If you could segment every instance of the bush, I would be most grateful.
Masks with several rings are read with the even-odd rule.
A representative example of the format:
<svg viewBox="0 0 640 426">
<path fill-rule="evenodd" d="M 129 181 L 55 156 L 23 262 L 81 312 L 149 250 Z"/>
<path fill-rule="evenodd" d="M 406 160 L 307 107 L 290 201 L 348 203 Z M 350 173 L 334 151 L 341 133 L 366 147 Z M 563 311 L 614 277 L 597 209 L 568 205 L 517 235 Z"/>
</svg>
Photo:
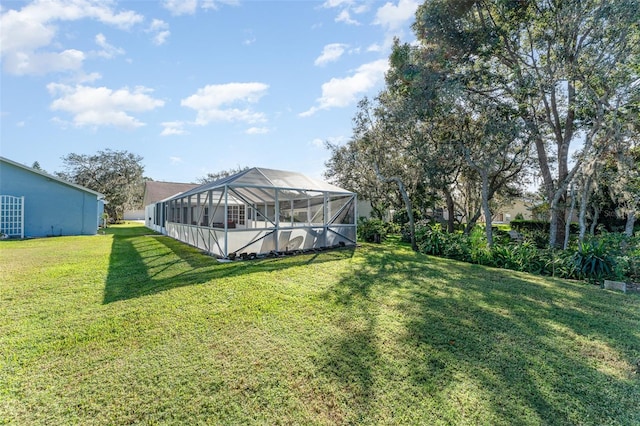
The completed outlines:
<svg viewBox="0 0 640 426">
<path fill-rule="evenodd" d="M 640 236 L 629 237 L 624 234 L 618 233 L 611 233 L 603 232 L 598 238 L 605 244 L 610 254 L 614 259 L 614 265 L 613 276 L 618 280 L 640 282 Z"/>
<path fill-rule="evenodd" d="M 510 223 L 511 228 L 516 230 L 522 233 L 528 231 L 540 231 L 544 232 L 548 234 L 550 230 L 550 225 L 549 221 L 539 220 L 517 220 L 513 219 Z M 570 233 L 575 234 L 579 232 L 579 225 L 576 223 L 570 223 Z"/>
<path fill-rule="evenodd" d="M 371 219 L 361 218 L 358 222 L 357 234 L 359 240 L 367 242 L 380 242 L 384 241 L 387 237 L 387 227 L 384 221 L 377 219 Z"/>
<path fill-rule="evenodd" d="M 511 228 L 517 230 L 518 232 L 535 231 L 540 231 L 548 233 L 550 228 L 550 225 L 548 221 L 532 220 L 523 220 L 515 219 L 510 222 Z"/>
<path fill-rule="evenodd" d="M 458 232 L 453 233 L 445 233 L 444 235 L 443 254 L 445 257 L 470 263 L 479 263 L 474 259 L 478 257 L 477 252 L 474 247 L 470 242 L 469 236 Z"/>
<path fill-rule="evenodd" d="M 614 278 L 614 272 L 615 260 L 614 256 L 610 254 L 610 248 L 604 239 L 593 239 L 579 244 L 578 250 L 573 254 L 573 261 L 578 278 L 587 280 L 595 284 L 606 278 Z"/>
<path fill-rule="evenodd" d="M 564 250 L 548 248 L 548 233 L 538 230 L 523 231 L 523 241 L 519 243 L 508 240 L 499 234 L 490 250 L 487 246 L 486 235 L 482 227 L 477 227 L 468 235 L 459 232 L 447 233 L 440 224 L 431 224 L 425 220 L 416 224 L 416 241 L 419 251 L 426 254 L 441 256 L 457 260 L 542 275 L 548 275 L 572 279 L 582 279 L 592 282 L 600 282 L 604 279 L 619 279 L 636 282 L 640 281 L 640 236 L 629 238 L 622 234 L 604 232 L 600 235 L 589 238 L 578 247 L 574 241 L 572 249 Z"/>
<path fill-rule="evenodd" d="M 401 225 L 398 224 L 393 222 L 384 222 L 384 224 L 385 230 L 387 234 L 399 234 L 401 230 Z"/>
<path fill-rule="evenodd" d="M 415 236 L 417 245 L 420 252 L 439 256 L 443 254 L 443 250 L 446 237 L 441 225 L 437 224 L 432 225 L 428 223 L 421 222 L 420 225 L 416 224 Z"/>
<path fill-rule="evenodd" d="M 523 241 L 532 244 L 539 249 L 544 249 L 548 248 L 549 244 L 549 233 L 545 231 L 537 230 L 523 230 L 519 231 L 523 238 Z"/>
</svg>

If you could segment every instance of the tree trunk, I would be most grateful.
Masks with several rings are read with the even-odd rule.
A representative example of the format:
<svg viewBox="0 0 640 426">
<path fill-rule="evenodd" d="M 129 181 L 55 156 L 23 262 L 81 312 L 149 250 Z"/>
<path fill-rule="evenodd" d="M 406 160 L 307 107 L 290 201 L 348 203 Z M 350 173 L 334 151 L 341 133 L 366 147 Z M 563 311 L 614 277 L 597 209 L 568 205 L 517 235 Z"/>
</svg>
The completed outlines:
<svg viewBox="0 0 640 426">
<path fill-rule="evenodd" d="M 374 168 L 378 179 L 384 182 L 395 182 L 398 186 L 400 192 L 405 204 L 409 221 L 409 227 L 412 250 L 418 251 L 418 249 L 415 238 L 415 222 L 413 214 L 412 205 L 411 200 L 406 190 L 406 188 L 401 178 L 397 177 L 384 177 L 381 173 L 378 164 L 374 164 Z"/>
<path fill-rule="evenodd" d="M 627 220 L 625 226 L 625 235 L 629 236 L 629 237 L 633 236 L 633 232 L 635 223 L 635 210 L 630 210 L 627 215 Z"/>
<path fill-rule="evenodd" d="M 418 249 L 415 237 L 415 222 L 412 208 L 412 204 L 409 196 L 403 183 L 400 179 L 394 179 L 398 185 L 401 194 L 404 201 L 408 216 L 411 244 L 411 246 L 414 251 L 418 251 Z"/>
<path fill-rule="evenodd" d="M 598 222 L 600 210 L 596 207 L 594 207 L 594 213 L 590 227 L 590 235 L 594 236 L 593 235 L 595 234 L 595 230 Z"/>
<path fill-rule="evenodd" d="M 589 195 L 592 179 L 590 175 L 586 180 L 582 189 L 580 209 L 579 212 L 579 243 L 582 244 L 586 231 L 587 226 L 586 221 L 586 212 L 588 204 L 589 199 Z"/>
<path fill-rule="evenodd" d="M 571 196 L 571 204 L 565 222 L 565 231 L 563 247 L 564 250 L 567 250 L 569 242 L 570 232 L 571 218 L 572 218 L 575 206 L 575 190 L 572 183 L 570 192 Z"/>
<path fill-rule="evenodd" d="M 488 247 L 492 248 L 493 244 L 492 223 L 491 210 L 490 212 L 489 202 L 488 185 L 489 185 L 487 172 L 483 171 L 481 174 L 482 178 L 482 202 L 483 210 L 485 217 L 485 222 L 487 242 Z"/>
<path fill-rule="evenodd" d="M 446 206 L 448 214 L 447 225 L 447 231 L 452 234 L 455 230 L 455 207 L 454 200 L 449 188 L 445 187 L 443 190 L 445 196 L 446 202 Z"/>
</svg>

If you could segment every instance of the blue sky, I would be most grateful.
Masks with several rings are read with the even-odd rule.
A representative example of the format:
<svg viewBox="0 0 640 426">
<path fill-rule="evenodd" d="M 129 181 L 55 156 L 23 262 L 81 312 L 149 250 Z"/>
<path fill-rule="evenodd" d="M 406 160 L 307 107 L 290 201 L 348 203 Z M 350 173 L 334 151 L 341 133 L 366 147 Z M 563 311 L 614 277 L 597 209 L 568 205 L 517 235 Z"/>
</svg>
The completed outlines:
<svg viewBox="0 0 640 426">
<path fill-rule="evenodd" d="M 404 41 L 414 40 L 410 29 L 418 2 L 413 0 L 369 1 L 348 0 L 300 1 L 169 0 L 165 1 L 48 0 L 31 2 L 2 0 L 1 7 L 0 155 L 29 166 L 36 160 L 49 173 L 62 170 L 61 157 L 69 153 L 91 154 L 103 149 L 126 150 L 144 157 L 145 175 L 155 180 L 190 182 L 211 172 L 246 166 L 293 170 L 321 178 L 329 153 L 323 146 L 324 140 L 340 144 L 349 138 L 357 101 L 366 95 L 375 96 L 383 86 L 389 51 L 394 35 Z"/>
</svg>

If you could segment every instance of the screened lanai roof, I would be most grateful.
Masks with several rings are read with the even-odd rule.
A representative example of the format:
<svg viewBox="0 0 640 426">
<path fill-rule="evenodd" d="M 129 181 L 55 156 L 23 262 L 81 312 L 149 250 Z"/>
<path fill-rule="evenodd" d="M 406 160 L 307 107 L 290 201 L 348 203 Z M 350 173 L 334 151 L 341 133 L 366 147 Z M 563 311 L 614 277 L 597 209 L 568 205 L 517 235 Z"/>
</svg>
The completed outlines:
<svg viewBox="0 0 640 426">
<path fill-rule="evenodd" d="M 175 196 L 171 198 L 181 198 L 211 190 L 222 190 L 225 186 L 233 189 L 248 198 L 258 198 L 262 200 L 275 200 L 275 189 L 279 190 L 277 195 L 281 199 L 294 199 L 308 192 L 330 192 L 336 194 L 353 194 L 351 192 L 326 182 L 314 179 L 297 172 L 286 171 L 262 168 L 252 168 L 213 182 L 207 183 Z"/>
</svg>

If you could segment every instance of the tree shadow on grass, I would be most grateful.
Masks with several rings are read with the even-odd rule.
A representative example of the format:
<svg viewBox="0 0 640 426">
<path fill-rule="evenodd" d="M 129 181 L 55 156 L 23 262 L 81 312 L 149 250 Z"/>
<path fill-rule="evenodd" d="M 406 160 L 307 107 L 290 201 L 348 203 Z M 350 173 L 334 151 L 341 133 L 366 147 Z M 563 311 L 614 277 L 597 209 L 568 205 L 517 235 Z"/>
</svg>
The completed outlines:
<svg viewBox="0 0 640 426">
<path fill-rule="evenodd" d="M 226 278 L 238 277 L 257 272 L 270 272 L 304 265 L 345 259 L 353 256 L 353 248 L 343 248 L 310 254 L 225 263 L 221 263 L 216 259 L 203 253 L 197 249 L 171 238 L 157 234 L 145 228 L 110 228 L 108 233 L 113 235 L 113 240 L 104 292 L 103 304 L 140 297 L 161 292 L 175 288 L 206 283 Z"/>
<path fill-rule="evenodd" d="M 349 421 L 377 421 L 382 414 L 372 409 L 376 395 L 396 395 L 386 403 L 395 405 L 395 421 L 461 423 L 522 424 L 625 424 L 640 420 L 636 405 L 640 397 L 640 379 L 633 376 L 633 362 L 640 357 L 640 334 L 632 332 L 640 327 L 639 298 L 604 292 L 586 285 L 464 264 L 381 247 L 375 250 L 366 249 L 360 269 L 345 277 L 324 296 L 341 307 L 340 335 L 324 342 L 324 357 L 319 364 L 319 374 L 339 385 L 351 396 L 357 411 Z M 404 384 L 378 390 L 375 377 L 403 377 Z M 401 325 L 398 333 L 391 335 L 380 327 L 383 316 L 388 322 L 390 311 Z M 431 401 L 435 411 L 412 409 L 416 401 Z"/>
</svg>

